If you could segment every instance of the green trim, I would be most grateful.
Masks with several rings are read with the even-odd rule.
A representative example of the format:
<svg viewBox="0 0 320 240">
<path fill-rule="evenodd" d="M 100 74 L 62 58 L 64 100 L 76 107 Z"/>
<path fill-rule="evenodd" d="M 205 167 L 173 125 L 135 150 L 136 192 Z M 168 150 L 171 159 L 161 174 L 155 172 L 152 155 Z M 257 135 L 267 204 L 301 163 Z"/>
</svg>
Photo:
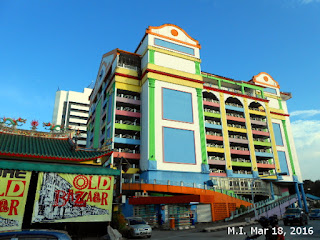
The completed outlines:
<svg viewBox="0 0 320 240">
<path fill-rule="evenodd" d="M 153 50 L 149 49 L 149 63 L 154 64 L 155 62 L 154 56 L 155 52 L 155 50 Z"/>
<path fill-rule="evenodd" d="M 296 175 L 295 169 L 293 161 L 293 157 L 292 155 L 291 148 L 289 140 L 289 138 L 287 130 L 286 121 L 284 120 L 282 120 L 283 127 L 285 135 L 287 146 L 288 151 L 290 160 L 291 166 L 293 173 L 293 175 Z"/>
<path fill-rule="evenodd" d="M 113 138 L 114 129 L 115 115 L 115 103 L 116 89 L 116 85 L 114 81 L 112 88 L 113 88 L 113 92 L 110 94 L 114 94 L 112 96 L 112 103 L 111 118 L 110 133 L 111 138 Z"/>
<path fill-rule="evenodd" d="M 234 166 L 246 167 L 250 167 L 253 165 L 251 163 L 241 162 L 237 162 L 231 161 L 233 167 Z"/>
<path fill-rule="evenodd" d="M 272 145 L 272 143 L 270 142 L 265 142 L 257 141 L 253 141 L 254 145 L 267 146 L 271 147 Z"/>
<path fill-rule="evenodd" d="M 155 79 L 148 79 L 149 84 L 148 88 L 149 86 L 149 160 L 156 160 L 155 157 Z"/>
<path fill-rule="evenodd" d="M 265 99 L 264 92 L 265 91 L 261 90 L 261 94 L 263 99 Z"/>
<path fill-rule="evenodd" d="M 216 113 L 206 112 L 204 110 L 204 116 L 212 117 L 217 118 L 221 119 L 219 118 L 221 118 L 221 114 Z"/>
<path fill-rule="evenodd" d="M 106 105 L 107 105 L 105 109 L 107 110 L 105 110 L 106 112 L 105 126 L 106 125 L 105 135 L 104 139 L 106 140 L 107 138 L 107 134 L 108 130 L 107 125 L 108 121 L 107 116 L 108 118 L 108 110 L 109 98 L 109 93 L 106 94 L 106 99 L 108 99 L 107 101 L 108 101 Z"/>
<path fill-rule="evenodd" d="M 101 104 L 102 100 L 101 98 L 97 104 L 95 114 L 94 131 L 93 144 L 93 148 L 97 148 L 99 147 L 100 131 L 101 114 Z"/>
<path fill-rule="evenodd" d="M 279 106 L 281 110 L 283 110 L 282 101 L 281 99 L 278 99 Z"/>
<path fill-rule="evenodd" d="M 124 124 L 115 123 L 115 128 L 118 129 L 131 130 L 136 131 L 140 131 L 141 129 L 141 127 L 139 126 Z"/>
<path fill-rule="evenodd" d="M 200 75 L 201 75 L 200 67 L 200 63 L 196 61 L 194 62 L 195 64 L 195 74 Z"/>
<path fill-rule="evenodd" d="M 242 84 L 241 86 L 241 90 L 242 94 L 245 94 L 244 86 Z"/>
<path fill-rule="evenodd" d="M 208 164 L 207 157 L 206 139 L 205 132 L 204 119 L 203 104 L 203 100 L 202 89 L 197 88 L 196 91 L 197 91 L 198 109 L 199 123 L 200 137 L 201 145 L 202 163 L 204 164 Z"/>
<path fill-rule="evenodd" d="M 78 174 L 101 175 L 120 175 L 120 170 L 117 170 L 108 168 L 104 168 L 100 166 L 80 165 L 63 164 L 59 163 L 55 164 L 53 163 L 25 162 L 21 162 L 9 160 L 9 161 L 5 160 L 1 160 L 0 163 L 0 169 L 12 169 L 28 171 L 49 172 L 61 173 Z"/>
<path fill-rule="evenodd" d="M 261 87 L 258 86 L 245 83 L 242 83 L 243 86 L 249 88 L 257 90 L 259 90 L 263 91 L 263 89 L 265 88 Z"/>
</svg>

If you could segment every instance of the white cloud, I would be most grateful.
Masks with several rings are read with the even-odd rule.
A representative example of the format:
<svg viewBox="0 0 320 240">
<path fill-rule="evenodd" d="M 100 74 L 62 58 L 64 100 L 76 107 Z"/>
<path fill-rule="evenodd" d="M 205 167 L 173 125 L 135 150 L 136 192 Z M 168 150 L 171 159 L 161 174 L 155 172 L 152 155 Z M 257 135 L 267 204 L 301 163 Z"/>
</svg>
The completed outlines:
<svg viewBox="0 0 320 240">
<path fill-rule="evenodd" d="M 303 118 L 311 117 L 316 115 L 320 114 L 320 110 L 301 110 L 299 111 L 294 111 L 289 114 L 292 116 L 301 116 L 301 114 Z"/>
<path fill-rule="evenodd" d="M 298 156 L 301 170 L 303 179 L 310 179 L 314 181 L 320 179 L 319 168 L 320 170 L 320 121 L 314 120 L 298 120 L 291 123 L 293 136 L 294 136 L 296 149 Z"/>
</svg>

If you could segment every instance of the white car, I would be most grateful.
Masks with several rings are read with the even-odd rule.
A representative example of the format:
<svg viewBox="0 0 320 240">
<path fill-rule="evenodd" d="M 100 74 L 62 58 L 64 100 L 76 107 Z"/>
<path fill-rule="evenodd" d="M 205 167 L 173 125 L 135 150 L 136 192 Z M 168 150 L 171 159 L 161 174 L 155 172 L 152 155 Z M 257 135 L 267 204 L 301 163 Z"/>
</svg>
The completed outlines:
<svg viewBox="0 0 320 240">
<path fill-rule="evenodd" d="M 127 219 L 126 217 L 127 225 L 127 233 L 128 237 L 142 237 L 146 236 L 146 237 L 150 238 L 152 233 L 152 229 L 151 226 L 140 217 L 128 217 Z"/>
</svg>

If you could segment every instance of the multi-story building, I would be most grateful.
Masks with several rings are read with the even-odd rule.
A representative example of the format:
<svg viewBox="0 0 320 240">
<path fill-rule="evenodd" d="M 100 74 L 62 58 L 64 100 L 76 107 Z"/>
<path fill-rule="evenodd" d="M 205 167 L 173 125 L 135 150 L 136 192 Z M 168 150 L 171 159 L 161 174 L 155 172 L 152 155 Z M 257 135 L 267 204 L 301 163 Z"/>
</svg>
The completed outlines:
<svg viewBox="0 0 320 240">
<path fill-rule="evenodd" d="M 53 124 L 71 128 L 77 130 L 81 133 L 78 139 L 77 143 L 79 147 L 86 147 L 87 131 L 87 125 L 86 125 L 89 114 L 89 97 L 92 91 L 92 88 L 84 88 L 84 92 L 79 92 L 58 90 L 56 93 L 54 108 L 52 122 Z"/>
<path fill-rule="evenodd" d="M 88 124 L 88 139 L 87 146 L 95 148 L 108 147 L 114 151 L 106 165 L 118 165 L 123 156 L 134 166 L 124 177 L 133 182 L 139 180 L 145 183 L 180 185 L 209 183 L 208 180 L 212 179 L 216 189 L 249 196 L 253 190 L 258 200 L 269 197 L 275 198 L 299 192 L 299 184 L 303 197 L 302 179 L 298 160 L 291 131 L 290 122 L 286 101 L 291 98 L 291 94 L 280 91 L 280 85 L 269 74 L 261 72 L 248 81 L 240 81 L 201 71 L 200 44 L 179 27 L 171 24 L 165 24 L 158 27 L 149 27 L 136 50 L 132 53 L 116 49 L 103 55 L 94 89 L 90 97 L 90 108 Z M 123 188 L 139 191 L 147 191 L 140 186 L 135 189 L 129 183 Z"/>
</svg>

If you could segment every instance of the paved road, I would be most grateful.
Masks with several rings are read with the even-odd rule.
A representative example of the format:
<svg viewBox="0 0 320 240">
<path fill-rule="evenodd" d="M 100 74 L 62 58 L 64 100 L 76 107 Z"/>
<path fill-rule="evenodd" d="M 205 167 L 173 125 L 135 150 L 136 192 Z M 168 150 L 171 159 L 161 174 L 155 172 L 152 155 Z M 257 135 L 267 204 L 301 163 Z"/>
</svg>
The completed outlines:
<svg viewBox="0 0 320 240">
<path fill-rule="evenodd" d="M 170 239 L 187 240 L 220 239 L 229 239 L 227 240 L 235 239 L 244 240 L 246 237 L 246 235 L 237 235 L 233 233 L 228 234 L 227 230 L 216 232 L 201 232 L 197 229 L 193 230 L 173 231 L 160 231 L 156 230 L 154 231 L 151 239 L 156 240 Z M 295 226 L 283 226 L 282 221 L 280 221 L 280 225 L 286 233 L 285 240 L 305 239 L 310 240 L 320 240 L 320 220 L 315 220 L 311 221 L 310 220 L 308 225 L 303 227 Z M 250 236 L 250 230 L 254 227 L 260 227 L 260 225 L 254 225 L 252 226 L 243 228 L 243 231 L 248 233 Z M 308 234 L 308 229 L 309 231 L 313 230 L 313 234 Z M 256 239 L 265 239 L 262 236 Z M 234 230 L 240 232 L 238 228 Z"/>
</svg>

